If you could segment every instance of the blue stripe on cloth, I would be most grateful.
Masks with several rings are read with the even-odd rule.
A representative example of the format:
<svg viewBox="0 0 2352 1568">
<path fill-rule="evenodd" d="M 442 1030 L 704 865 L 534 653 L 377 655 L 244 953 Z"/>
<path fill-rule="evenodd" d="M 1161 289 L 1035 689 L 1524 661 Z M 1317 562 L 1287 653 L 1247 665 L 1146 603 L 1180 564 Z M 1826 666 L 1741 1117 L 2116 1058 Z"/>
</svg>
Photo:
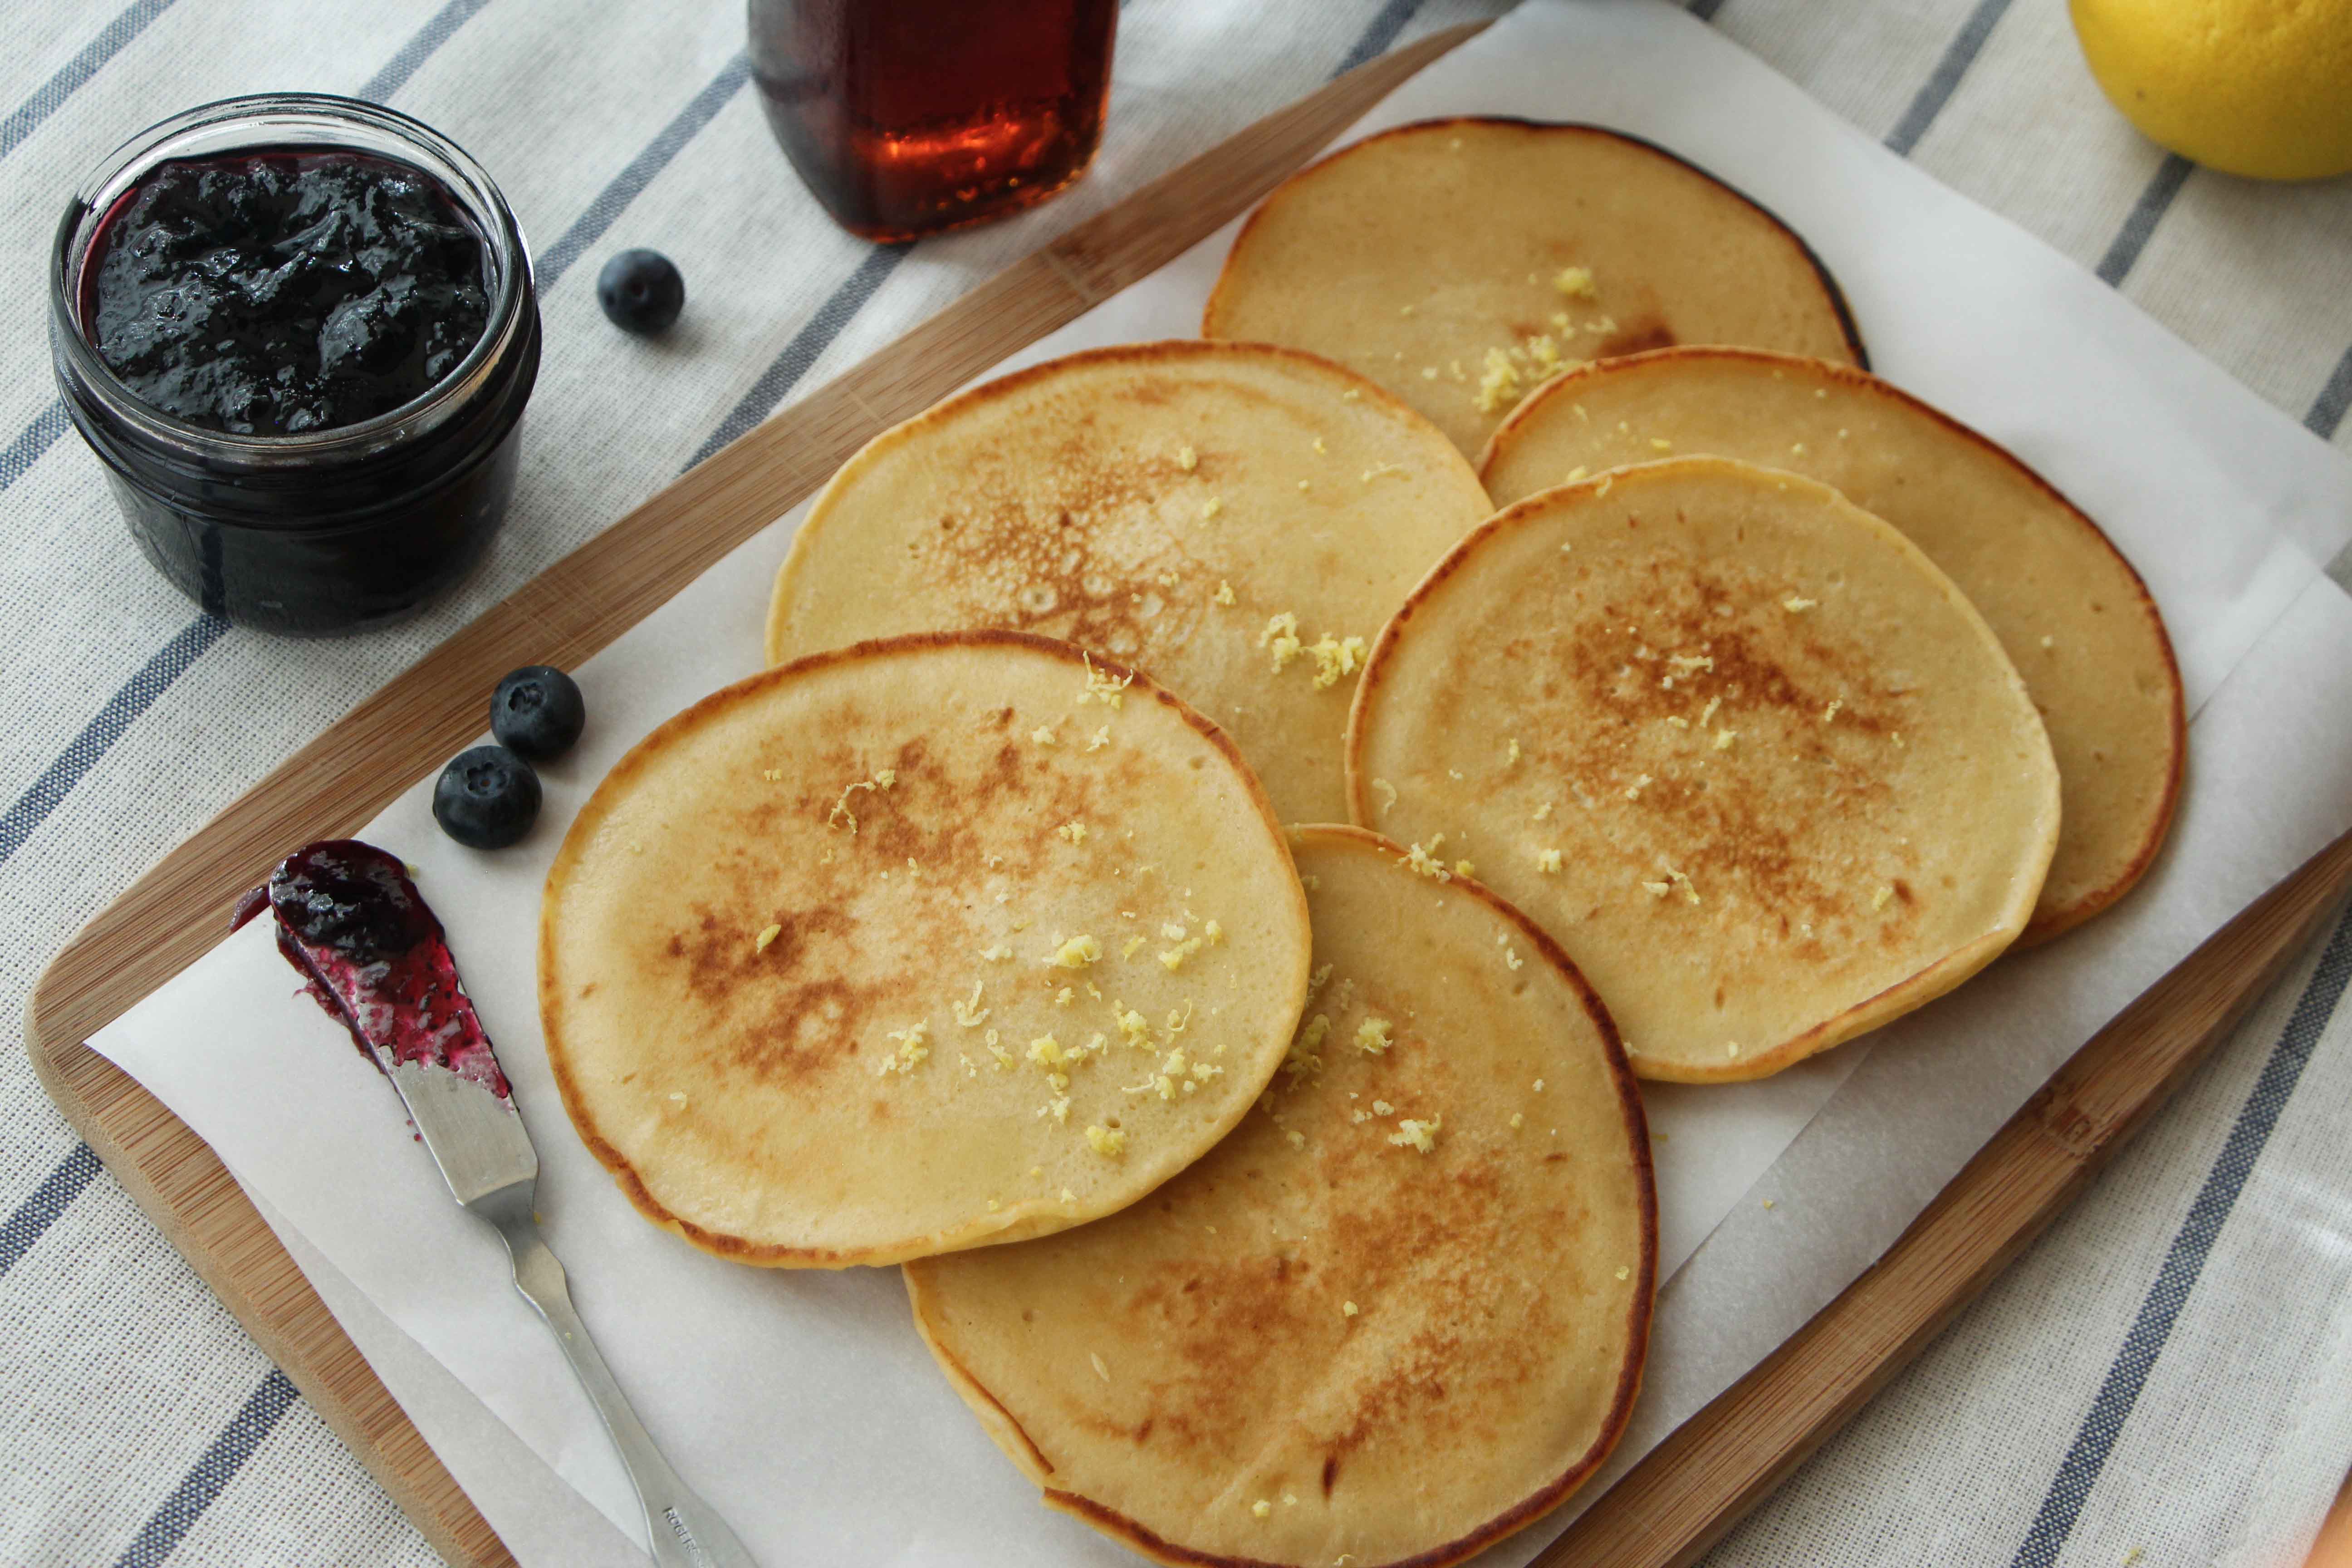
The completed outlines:
<svg viewBox="0 0 2352 1568">
<path fill-rule="evenodd" d="M 117 15 L 91 41 L 0 121 L 0 158 L 11 153 L 79 89 L 82 87 L 175 0 L 138 0 Z"/>
<path fill-rule="evenodd" d="M 487 5 L 489 0 L 451 0 L 421 27 L 381 69 L 364 82 L 353 96 L 380 103 L 399 91 L 455 32 Z"/>
<path fill-rule="evenodd" d="M 1899 155 L 1908 156 L 1947 104 L 2009 5 L 2011 0 L 1979 0 L 1884 144 Z"/>
<path fill-rule="evenodd" d="M 1336 78 L 1388 51 L 1419 7 L 1420 0 L 1385 0 L 1331 73 Z"/>
<path fill-rule="evenodd" d="M 548 289 L 585 252 L 742 87 L 749 78 L 748 56 L 739 52 L 600 193 L 537 261 L 538 286 Z"/>
<path fill-rule="evenodd" d="M 235 1416 L 171 1494 L 149 1519 L 116 1563 L 115 1568 L 159 1568 L 299 1396 L 283 1372 L 274 1368 L 260 1382 Z"/>
<path fill-rule="evenodd" d="M 100 1161 L 88 1143 L 79 1143 L 0 1225 L 0 1277 L 5 1277 L 59 1215 L 70 1205 L 100 1169 Z"/>
<path fill-rule="evenodd" d="M 0 493 L 4 491 L 27 472 L 37 460 L 71 425 L 62 400 L 53 400 L 4 448 L 0 448 Z"/>
<path fill-rule="evenodd" d="M 2305 426 L 2324 440 L 2332 440 L 2352 405 L 2352 347 L 2347 347 L 2305 417 Z"/>
<path fill-rule="evenodd" d="M 821 354 L 844 330 L 911 249 L 910 245 L 879 246 L 870 251 L 848 278 L 834 289 L 685 465 L 693 468 L 761 422 L 788 395 Z"/>
<path fill-rule="evenodd" d="M 2095 270 L 2097 278 L 2111 286 L 2119 286 L 2131 270 L 2158 226 L 2192 172 L 2192 163 L 2177 154 L 2168 154 L 2141 193 Z"/>
<path fill-rule="evenodd" d="M 2063 1549 L 2217 1240 L 2352 976 L 2352 915 L 2340 921 L 2167 1254 L 2012 1562 L 2012 1568 L 2050 1568 Z"/>
<path fill-rule="evenodd" d="M 229 629 L 227 621 L 205 613 L 193 619 L 111 696 L 99 712 L 5 813 L 0 813 L 0 865 L 5 865 L 123 733 L 181 676 Z"/>
</svg>

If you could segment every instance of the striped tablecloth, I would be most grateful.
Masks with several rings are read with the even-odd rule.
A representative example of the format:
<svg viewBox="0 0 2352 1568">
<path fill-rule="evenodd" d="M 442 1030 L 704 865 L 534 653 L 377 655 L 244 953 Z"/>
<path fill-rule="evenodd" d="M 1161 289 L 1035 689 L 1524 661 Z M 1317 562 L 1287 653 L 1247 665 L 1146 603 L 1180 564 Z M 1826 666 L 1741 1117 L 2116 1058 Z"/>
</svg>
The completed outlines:
<svg viewBox="0 0 2352 1568">
<path fill-rule="evenodd" d="M 26 991 L 47 958 L 112 894 L 285 755 L 457 627 L 696 460 L 1076 220 L 1351 65 L 1422 33 L 1499 8 L 1494 0 L 1127 0 L 1108 139 L 1096 172 L 1068 196 L 1012 223 L 892 252 L 866 248 L 826 224 L 787 172 L 746 89 L 740 0 L 13 0 L 0 16 L 0 1025 L 15 1042 Z M 446 130 L 495 172 L 536 244 L 548 340 L 516 511 L 486 570 L 416 624 L 352 642 L 293 645 L 232 630 L 176 597 L 138 557 L 52 392 L 45 335 L 46 251 L 64 193 L 106 148 L 170 110 L 232 93 L 289 87 L 381 99 Z M 1716 1551 L 1719 1563 L 2289 1563 L 2302 1556 L 2352 1451 L 2352 1018 L 2336 1013 L 2352 965 L 2352 924 L 2328 936 L 2083 1203 L 1869 1409 Z M 66 1127 L 14 1048 L 0 1071 L 0 1564 L 424 1565 L 432 1552 Z M 1891 148 L 2090 268 L 2326 441 L 2352 449 L 2352 180 L 2275 188 L 2200 172 L 2136 137 L 2087 77 L 2058 0 L 1699 0 L 1691 7 Z M 593 273 L 612 250 L 638 244 L 666 250 L 688 279 L 687 319 L 662 342 L 625 340 L 596 314 Z"/>
</svg>

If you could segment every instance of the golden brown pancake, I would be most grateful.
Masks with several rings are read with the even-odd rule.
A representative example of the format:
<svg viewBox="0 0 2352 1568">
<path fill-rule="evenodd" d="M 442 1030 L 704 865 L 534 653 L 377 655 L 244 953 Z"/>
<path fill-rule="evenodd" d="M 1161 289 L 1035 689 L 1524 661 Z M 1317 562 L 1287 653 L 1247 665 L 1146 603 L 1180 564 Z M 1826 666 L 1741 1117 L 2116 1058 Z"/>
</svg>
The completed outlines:
<svg viewBox="0 0 2352 1568">
<path fill-rule="evenodd" d="M 2172 818 L 2186 750 L 2182 689 L 2163 622 L 2138 575 L 2095 525 L 2041 478 L 1996 444 L 1879 379 L 1846 366 L 1738 348 L 1683 348 L 1613 360 L 1558 379 L 1527 400 L 1496 433 L 1482 459 L 1482 475 L 1497 503 L 1507 505 L 1569 477 L 1654 458 L 1663 440 L 1676 453 L 1709 453 L 1803 474 L 1829 485 L 1900 530 L 1953 579 L 2000 637 L 2043 718 L 2061 773 L 2063 816 L 2057 852 L 2022 942 L 2042 941 L 2088 919 L 2123 896 L 2150 864 Z"/>
<path fill-rule="evenodd" d="M 1351 716 L 1349 785 L 1359 819 L 1407 842 L 1432 878 L 1474 872 L 1550 933 L 1610 1005 L 1636 1073 L 1702 1082 L 1761 1077 L 1895 1017 L 1959 984 L 2011 942 L 2032 911 L 2059 833 L 2058 773 L 2026 689 L 1980 616 L 1917 547 L 1828 488 L 1800 477 L 1715 458 L 1673 458 L 1535 494 L 1482 525 L 1433 571 L 1377 641 Z"/>
<path fill-rule="evenodd" d="M 1409 124 L 1360 141 L 1290 177 L 1257 209 L 1237 237 L 1203 315 L 1204 336 L 1291 344 L 1343 363 L 1387 386 L 1474 454 L 1522 395 L 1553 374 L 1587 361 L 1687 342 L 1742 343 L 1862 363 L 1862 346 L 1837 286 L 1801 238 L 1746 196 L 1658 147 L 1599 127 L 1499 119 L 1445 119 Z"/>
<path fill-rule="evenodd" d="M 1178 342 L 1094 351 L 1037 365 L 965 393 L 875 438 L 836 475 L 816 500 L 779 575 L 767 634 L 770 661 L 877 636 L 934 628 L 1008 626 L 1067 639 L 1147 670 L 1231 732 L 1286 821 L 1336 819 L 1344 814 L 1339 743 L 1353 679 L 1370 638 L 1430 564 L 1491 509 L 1466 461 L 1426 422 L 1361 378 L 1308 355 L 1265 346 Z"/>
<path fill-rule="evenodd" d="M 1054 1231 L 1125 1207 L 1189 1164 L 1241 1120 L 1286 1050 L 1305 989 L 1309 943 L 1303 894 L 1263 794 L 1222 732 L 1160 688 L 1063 644 L 1009 632 L 873 642 L 794 662 L 719 691 L 656 730 L 615 767 L 576 818 L 549 875 L 541 934 L 540 997 L 549 1057 L 574 1125 L 646 1216 L 710 1252 L 788 1268 L 881 1263 Z"/>
<path fill-rule="evenodd" d="M 906 1268 L 918 1328 L 993 1439 L 1056 1506 L 1164 1563 L 1418 1565 L 1454 1563 L 1545 1514 L 1596 1469 L 1623 1430 L 1645 1356 L 1655 1258 L 1655 1205 L 1641 1106 L 1607 1013 L 1556 946 L 1508 905 L 1472 881 L 1438 885 L 1408 869 L 1400 846 L 1356 828 L 1303 828 L 1295 846 L 1314 920 L 1315 985 L 1305 1027 L 1259 1111 L 1154 1196 L 1109 1219 L 1037 1242 L 924 1260 Z"/>
</svg>

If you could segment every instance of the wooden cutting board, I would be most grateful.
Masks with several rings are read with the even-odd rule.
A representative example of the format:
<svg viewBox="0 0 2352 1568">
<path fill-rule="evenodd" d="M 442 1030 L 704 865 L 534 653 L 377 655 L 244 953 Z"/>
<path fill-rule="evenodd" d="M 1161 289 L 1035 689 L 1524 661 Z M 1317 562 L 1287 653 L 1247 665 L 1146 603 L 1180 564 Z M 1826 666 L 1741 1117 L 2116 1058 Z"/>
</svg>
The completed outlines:
<svg viewBox="0 0 2352 1568">
<path fill-rule="evenodd" d="M 41 1082 L 114 1174 L 446 1560 L 467 1568 L 514 1562 L 361 1356 L 213 1152 L 154 1098 L 82 1042 L 215 945 L 237 897 L 299 843 L 353 833 L 478 732 L 489 691 L 505 670 L 529 663 L 573 668 L 648 615 L 736 546 L 807 496 L 864 442 L 1162 265 L 1255 202 L 1406 78 L 1479 30 L 1475 24 L 1438 34 L 1363 66 L 1084 223 L 703 463 L 485 615 L 294 755 L 141 879 L 70 942 L 37 984 L 28 1013 L 27 1045 Z M 1854 1412 L 2067 1203 L 2273 979 L 2352 881 L 2352 837 L 2348 835 L 2231 923 L 2081 1050 L 1947 1188 L 1880 1262 L 1780 1349 L 1646 1457 L 1537 1560 L 1546 1568 L 1600 1563 L 1661 1568 L 1691 1561 Z"/>
</svg>

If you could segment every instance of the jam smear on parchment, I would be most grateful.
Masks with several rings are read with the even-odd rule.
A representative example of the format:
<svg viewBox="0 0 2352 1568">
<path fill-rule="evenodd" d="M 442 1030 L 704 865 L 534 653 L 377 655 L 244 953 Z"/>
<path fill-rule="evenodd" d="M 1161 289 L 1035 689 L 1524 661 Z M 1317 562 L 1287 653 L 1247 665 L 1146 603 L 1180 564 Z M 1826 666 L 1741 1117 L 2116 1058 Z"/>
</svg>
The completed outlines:
<svg viewBox="0 0 2352 1568">
<path fill-rule="evenodd" d="M 378 1064 L 421 1063 L 446 1068 L 507 1099 L 511 1092 L 470 999 L 464 990 L 440 922 L 425 902 L 399 858 L 359 840 L 329 840 L 312 844 L 284 859 L 264 888 L 239 905 L 235 924 L 252 919 L 265 904 L 274 914 L 278 949 L 303 977 L 309 993 L 348 1030 L 362 1052 Z"/>
</svg>

